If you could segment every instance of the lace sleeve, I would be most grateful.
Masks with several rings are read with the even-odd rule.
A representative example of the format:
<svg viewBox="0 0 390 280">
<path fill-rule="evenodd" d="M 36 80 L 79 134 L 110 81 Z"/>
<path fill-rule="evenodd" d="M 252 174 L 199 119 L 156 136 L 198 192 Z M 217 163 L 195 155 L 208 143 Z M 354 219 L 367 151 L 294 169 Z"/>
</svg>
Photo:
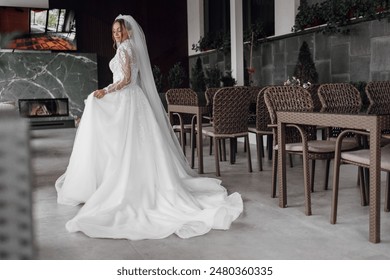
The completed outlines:
<svg viewBox="0 0 390 280">
<path fill-rule="evenodd" d="M 122 71 L 122 79 L 105 87 L 104 90 L 108 93 L 109 93 L 120 90 L 131 83 L 131 57 L 129 53 L 127 52 L 125 48 L 119 48 L 118 51 L 118 60 L 120 67 L 120 71 Z"/>
</svg>

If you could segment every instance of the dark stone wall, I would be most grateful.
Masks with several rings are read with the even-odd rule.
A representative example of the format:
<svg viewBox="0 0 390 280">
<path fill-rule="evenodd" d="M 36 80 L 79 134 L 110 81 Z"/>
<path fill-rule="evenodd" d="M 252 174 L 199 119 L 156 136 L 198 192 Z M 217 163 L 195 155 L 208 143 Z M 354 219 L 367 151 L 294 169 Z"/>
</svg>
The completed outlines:
<svg viewBox="0 0 390 280">
<path fill-rule="evenodd" d="M 265 85 L 275 85 L 282 84 L 287 78 L 292 76 L 295 65 L 297 61 L 300 47 L 305 40 L 308 44 L 319 76 L 319 83 L 338 82 L 352 82 L 378 80 L 390 80 L 390 23 L 386 20 L 374 20 L 357 23 L 349 26 L 350 32 L 348 35 L 340 34 L 330 35 L 326 35 L 320 32 L 312 31 L 271 38 L 261 44 L 253 53 L 253 65 L 256 71 L 253 77 L 254 85 L 264 86 Z M 200 54 L 190 57 L 190 67 L 194 66 L 197 56 L 202 56 L 203 67 L 208 67 L 213 66 L 214 61 L 207 58 L 216 54 L 211 53 Z M 217 63 L 221 70 L 230 70 L 230 61 L 228 67 L 222 60 Z M 249 65 L 249 48 L 244 48 L 246 65 Z M 231 59 L 229 55 L 224 57 Z"/>
</svg>

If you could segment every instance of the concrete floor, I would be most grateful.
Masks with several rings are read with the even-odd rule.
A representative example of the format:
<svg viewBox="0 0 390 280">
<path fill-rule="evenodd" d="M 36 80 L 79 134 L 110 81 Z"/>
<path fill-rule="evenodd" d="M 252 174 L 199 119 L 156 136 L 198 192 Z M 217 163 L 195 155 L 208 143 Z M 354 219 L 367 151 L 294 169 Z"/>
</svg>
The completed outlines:
<svg viewBox="0 0 390 280">
<path fill-rule="evenodd" d="M 152 240 L 134 241 L 90 238 L 81 233 L 67 233 L 64 224 L 77 213 L 79 207 L 64 206 L 56 204 L 55 180 L 65 171 L 71 151 L 75 134 L 75 129 L 32 130 L 31 147 L 32 151 L 33 183 L 33 216 L 35 228 L 36 258 L 46 260 L 82 259 L 145 260 L 169 259 L 174 260 L 208 259 L 215 260 L 230 259 L 273 260 L 298 259 L 324 260 L 357 259 L 390 259 L 390 213 L 381 212 L 381 243 L 373 244 L 368 241 L 368 207 L 360 206 L 359 188 L 356 186 L 357 170 L 354 166 L 342 166 L 338 222 L 335 226 L 329 223 L 330 215 L 331 190 L 324 191 L 322 187 L 324 166 L 320 161 L 317 165 L 316 190 L 312 195 L 313 216 L 305 216 L 304 211 L 302 168 L 299 157 L 294 159 L 295 166 L 288 169 L 288 208 L 283 209 L 278 207 L 278 198 L 270 198 L 271 174 L 271 162 L 266 159 L 264 171 L 257 171 L 255 145 L 251 147 L 254 173 L 247 173 L 246 157 L 240 144 L 236 165 L 231 165 L 227 162 L 221 162 L 222 184 L 231 192 L 240 192 L 244 200 L 244 212 L 227 231 L 213 230 L 206 235 L 185 240 L 181 239 L 174 235 L 162 240 Z M 208 147 L 206 142 L 204 151 L 205 167 L 205 176 L 214 177 L 214 157 L 208 155 Z"/>
</svg>

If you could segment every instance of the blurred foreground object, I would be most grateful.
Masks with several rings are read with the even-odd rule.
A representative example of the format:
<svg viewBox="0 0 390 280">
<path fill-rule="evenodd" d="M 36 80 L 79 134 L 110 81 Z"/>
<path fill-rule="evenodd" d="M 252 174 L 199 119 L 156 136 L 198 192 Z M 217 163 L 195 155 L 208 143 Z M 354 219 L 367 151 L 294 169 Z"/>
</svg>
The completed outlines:
<svg viewBox="0 0 390 280">
<path fill-rule="evenodd" d="M 29 132 L 28 124 L 25 120 L 20 118 L 16 112 L 12 110 L 0 110 L 0 259 L 33 259 L 33 253 L 32 207 L 31 190 L 30 163 Z"/>
</svg>

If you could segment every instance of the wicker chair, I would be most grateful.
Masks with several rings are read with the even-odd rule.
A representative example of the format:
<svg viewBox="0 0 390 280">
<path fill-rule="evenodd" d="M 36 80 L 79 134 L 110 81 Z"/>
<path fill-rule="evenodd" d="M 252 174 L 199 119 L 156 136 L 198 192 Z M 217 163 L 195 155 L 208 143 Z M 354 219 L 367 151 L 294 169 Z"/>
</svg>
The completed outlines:
<svg viewBox="0 0 390 280">
<path fill-rule="evenodd" d="M 198 97 L 195 91 L 191 89 L 187 88 L 180 88 L 176 89 L 170 89 L 165 93 L 166 100 L 168 105 L 177 105 L 198 106 Z M 190 114 L 183 114 L 175 113 L 173 121 L 173 130 L 180 135 L 180 139 L 184 155 L 185 153 L 186 135 L 188 132 L 191 136 L 191 142 L 193 142 L 193 129 L 195 120 L 195 116 Z M 191 147 L 192 145 L 195 143 L 191 143 Z"/>
<path fill-rule="evenodd" d="M 390 103 L 390 81 L 373 81 L 366 84 L 365 90 L 371 106 L 389 105 Z"/>
<path fill-rule="evenodd" d="M 263 136 L 267 134 L 268 140 L 273 134 L 272 129 L 267 125 L 271 124 L 270 116 L 264 100 L 264 92 L 266 87 L 256 91 L 257 93 L 254 99 L 256 102 L 256 121 L 255 126 L 249 126 L 248 131 L 256 134 L 257 155 L 258 161 L 259 171 L 263 171 L 263 162 L 262 158 L 264 157 L 263 140 Z M 271 141 L 268 141 L 269 147 L 271 146 Z"/>
<path fill-rule="evenodd" d="M 319 159 L 324 160 L 333 158 L 335 149 L 335 141 L 320 140 L 316 140 L 316 128 L 312 126 L 307 126 L 289 125 L 286 129 L 286 150 L 288 153 L 302 155 L 313 162 Z M 293 86 L 269 86 L 264 93 L 265 102 L 267 106 L 273 126 L 275 145 L 277 139 L 276 135 L 277 111 L 285 111 L 312 112 L 314 107 L 310 93 L 301 87 Z M 311 215 L 311 191 L 314 181 L 314 163 L 312 167 L 311 179 L 310 180 L 309 162 L 304 160 L 303 163 L 304 167 L 305 209 L 306 215 Z M 274 147 L 273 164 L 272 195 L 274 198 L 276 194 L 277 154 L 278 148 L 276 144 Z M 343 147 L 343 150 L 350 149 L 357 146 L 347 142 Z M 302 142 L 303 138 L 307 139 L 307 151 Z"/>
<path fill-rule="evenodd" d="M 331 84 L 322 84 L 318 89 L 318 96 L 322 105 L 321 112 L 342 113 L 358 113 L 361 109 L 363 104 L 362 99 L 360 93 L 352 84 L 346 83 L 335 83 Z M 336 127 L 327 128 L 326 132 L 328 139 L 335 139 L 340 133 L 344 129 Z M 363 169 L 359 167 L 358 174 L 358 185 L 362 188 L 364 188 L 363 175 Z M 362 205 L 366 205 L 367 198 L 362 190 L 362 198 L 361 196 Z M 349 141 L 356 142 L 355 135 L 350 133 L 348 135 Z M 326 164 L 326 169 L 328 173 L 330 165 L 330 160 L 328 160 Z M 325 188 L 326 190 L 328 185 L 326 181 Z"/>
<path fill-rule="evenodd" d="M 362 99 L 359 91 L 352 85 L 348 83 L 334 83 L 332 84 L 322 84 L 318 89 L 318 95 L 322 106 L 321 111 L 323 112 L 342 113 L 346 112 L 351 113 L 356 113 L 360 111 L 362 107 Z"/>
<path fill-rule="evenodd" d="M 211 110 L 210 111 L 210 115 L 208 116 L 203 117 L 211 122 L 210 123 L 213 121 L 212 116 L 213 98 L 216 93 L 220 88 L 208 88 L 205 93 L 206 102 L 206 106 L 209 106 Z M 256 104 L 256 96 L 260 88 L 258 87 L 236 86 L 236 88 L 242 88 L 246 90 L 249 96 L 247 97 L 249 98 L 251 103 L 250 105 L 251 107 L 252 103 Z M 225 139 L 222 139 L 218 146 L 222 161 L 226 161 L 226 146 Z M 211 156 L 212 152 L 212 148 L 213 144 L 212 137 L 210 137 L 210 148 L 209 153 Z M 235 159 L 235 155 L 231 154 L 231 158 L 230 159 L 231 163 L 234 163 Z M 252 117 L 250 111 L 248 119 L 249 123 Z M 244 146 L 244 151 L 246 151 L 246 143 Z"/>
<path fill-rule="evenodd" d="M 368 113 L 390 113 L 390 81 L 373 81 L 366 84 L 365 91 L 369 102 Z M 362 204 L 363 206 L 368 204 L 368 197 L 369 189 L 368 191 L 369 181 L 368 163 L 369 161 L 367 148 L 369 144 L 367 139 L 366 149 L 357 151 L 343 152 L 340 159 L 340 164 L 345 163 L 357 165 L 359 168 L 359 181 L 361 190 Z M 382 148 L 389 144 L 390 144 L 389 129 L 387 129 L 382 131 L 383 137 L 381 141 L 383 159 L 382 160 L 382 170 L 387 172 L 387 193 L 390 186 L 390 173 L 387 167 L 386 162 L 388 156 L 385 154 L 389 152 L 389 148 Z M 388 198 L 390 194 L 386 195 L 386 201 L 385 210 L 389 211 L 389 205 Z M 360 134 L 367 135 L 364 133 L 358 132 Z M 338 165 L 338 173 L 340 168 Z M 337 219 L 334 216 L 333 220 Z M 365 172 L 362 171 L 364 167 Z M 337 189 L 338 187 L 338 181 L 337 183 Z"/>
<path fill-rule="evenodd" d="M 333 195 L 331 221 L 332 224 L 336 223 L 339 185 L 340 167 L 341 164 L 352 164 L 358 166 L 360 171 L 363 167 L 367 171 L 369 167 L 370 159 L 369 150 L 368 147 L 364 149 L 354 151 L 342 152 L 336 154 L 335 161 L 333 185 Z M 383 114 L 390 114 L 390 81 L 374 81 L 367 84 L 365 90 L 367 96 L 370 103 L 366 113 L 370 114 L 376 113 Z M 386 212 L 390 212 L 390 159 L 389 130 L 382 131 L 383 136 L 381 152 L 381 170 L 387 172 L 385 200 L 385 205 L 384 207 Z M 368 190 L 368 172 L 365 173 L 366 180 L 362 179 L 360 181 L 366 183 L 361 185 L 361 196 L 365 198 L 366 200 L 362 202 L 362 206 L 367 204 Z M 342 142 L 346 136 L 351 133 L 361 134 L 367 136 L 368 132 L 346 130 L 339 135 L 338 142 Z"/>
<path fill-rule="evenodd" d="M 210 109 L 210 114 L 209 118 L 212 118 L 212 114 L 213 100 L 215 93 L 221 88 L 207 88 L 205 92 L 206 106 L 209 106 L 211 110 Z"/>
<path fill-rule="evenodd" d="M 380 112 L 378 113 L 388 112 L 390 105 L 390 81 L 373 81 L 366 84 L 365 91 L 367 96 L 369 100 L 369 104 L 368 111 L 371 113 Z M 385 145 L 390 144 L 390 139 L 386 138 L 382 138 L 382 142 L 381 145 Z M 383 134 L 390 135 L 390 128 L 382 131 Z"/>
<path fill-rule="evenodd" d="M 205 116 L 203 117 L 211 123 L 212 123 L 213 119 L 213 109 L 212 111 L 213 105 L 213 100 L 214 96 L 219 89 L 222 89 L 220 88 L 207 88 L 205 92 L 206 106 L 210 108 L 209 112 L 211 113 L 207 116 Z M 221 157 L 222 160 L 226 160 L 226 152 L 225 143 L 221 144 L 220 142 L 218 146 L 219 147 L 219 151 L 222 156 Z M 210 142 L 209 151 L 209 155 L 212 155 L 213 143 L 212 137 L 210 137 L 210 139 L 209 144 Z"/>
<path fill-rule="evenodd" d="M 248 134 L 248 116 L 250 100 L 248 97 L 247 89 L 239 87 L 226 87 L 218 90 L 214 96 L 213 101 L 213 119 L 212 126 L 203 128 L 202 133 L 207 136 L 214 138 L 215 157 L 216 175 L 220 177 L 218 142 L 225 138 L 234 139 L 240 137 L 244 137 L 247 139 L 246 146 L 247 144 L 248 171 L 252 173 L 252 168 Z M 231 153 L 235 153 L 231 140 Z"/>
<path fill-rule="evenodd" d="M 256 121 L 256 99 L 258 94 L 261 89 L 261 87 L 253 86 L 234 86 L 237 88 L 241 88 L 247 91 L 247 97 L 250 101 L 249 102 L 248 123 L 248 128 L 253 125 Z M 230 159 L 231 163 L 235 163 L 235 157 L 236 153 L 232 153 Z M 233 140 L 234 148 L 235 152 L 237 152 L 237 141 Z M 247 143 L 246 142 L 246 137 L 244 140 L 244 152 L 246 152 Z"/>
<path fill-rule="evenodd" d="M 365 91 L 367 96 L 369 100 L 369 104 L 368 111 L 371 113 L 380 112 L 378 113 L 388 112 L 390 105 L 390 81 L 373 81 L 366 84 Z M 386 138 L 383 138 L 382 145 L 390 144 L 390 140 Z M 382 131 L 383 134 L 390 134 L 390 128 Z"/>
<path fill-rule="evenodd" d="M 331 213 L 331 223 L 335 225 L 337 218 L 338 196 L 339 187 L 340 167 L 341 163 L 352 164 L 358 166 L 361 168 L 370 168 L 370 149 L 364 149 L 352 151 L 342 152 L 338 148 L 341 144 L 345 136 L 350 133 L 369 135 L 369 133 L 360 131 L 350 130 L 346 130 L 341 132 L 337 140 L 336 151 L 334 163 L 333 191 L 333 195 Z M 385 201 L 384 210 L 389 213 L 390 209 L 390 145 L 387 145 L 381 148 L 381 170 L 387 172 L 387 176 L 385 194 Z M 364 191 L 363 189 L 360 190 Z"/>
<path fill-rule="evenodd" d="M 313 107 L 314 112 L 318 112 L 321 110 L 322 106 L 321 102 L 318 95 L 318 90 L 320 86 L 320 84 L 311 84 L 307 89 L 309 92 L 313 101 L 314 109 Z"/>
</svg>

